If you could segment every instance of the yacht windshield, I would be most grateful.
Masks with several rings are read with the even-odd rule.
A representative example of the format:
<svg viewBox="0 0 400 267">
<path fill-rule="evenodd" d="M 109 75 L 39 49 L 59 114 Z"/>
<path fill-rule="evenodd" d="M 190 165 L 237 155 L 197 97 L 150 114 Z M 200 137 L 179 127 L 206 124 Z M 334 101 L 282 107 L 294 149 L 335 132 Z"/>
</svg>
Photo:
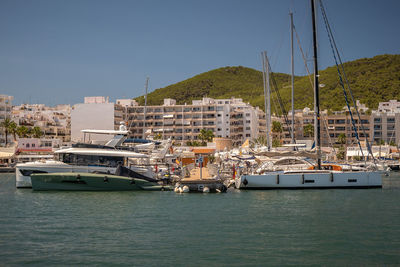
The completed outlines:
<svg viewBox="0 0 400 267">
<path fill-rule="evenodd" d="M 60 161 L 64 162 L 64 163 L 72 165 L 89 166 L 100 166 L 113 167 L 117 167 L 118 165 L 123 163 L 123 157 L 104 156 L 92 155 L 82 155 L 67 153 L 63 154 L 60 154 L 59 157 Z"/>
</svg>

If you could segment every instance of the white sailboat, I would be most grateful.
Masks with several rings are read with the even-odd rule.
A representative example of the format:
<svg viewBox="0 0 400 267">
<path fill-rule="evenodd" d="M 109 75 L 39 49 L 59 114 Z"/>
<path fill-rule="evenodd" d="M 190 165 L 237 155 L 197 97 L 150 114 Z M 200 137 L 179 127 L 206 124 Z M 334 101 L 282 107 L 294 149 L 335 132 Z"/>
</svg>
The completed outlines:
<svg viewBox="0 0 400 267">
<path fill-rule="evenodd" d="M 362 169 L 356 170 L 349 170 L 347 171 L 342 168 L 333 168 L 333 166 L 325 166 L 325 168 L 321 165 L 320 146 L 320 123 L 319 100 L 318 64 L 317 57 L 315 10 L 314 0 L 311 0 L 313 35 L 314 57 L 314 87 L 315 121 L 316 125 L 315 129 L 317 158 L 317 164 L 315 168 L 304 170 L 290 170 L 274 172 L 274 171 L 261 174 L 245 174 L 238 176 L 235 180 L 235 184 L 236 188 L 245 189 L 289 189 L 346 188 L 371 188 L 382 187 L 382 181 L 383 171 Z"/>
</svg>

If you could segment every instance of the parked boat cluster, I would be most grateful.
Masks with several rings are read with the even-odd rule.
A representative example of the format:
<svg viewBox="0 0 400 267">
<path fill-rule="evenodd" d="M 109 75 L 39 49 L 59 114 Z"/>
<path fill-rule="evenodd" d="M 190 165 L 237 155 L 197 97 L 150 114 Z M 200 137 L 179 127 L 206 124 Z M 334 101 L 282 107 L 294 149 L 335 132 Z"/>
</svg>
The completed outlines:
<svg viewBox="0 0 400 267">
<path fill-rule="evenodd" d="M 185 164 L 184 157 L 185 153 L 180 147 L 174 147 L 171 140 L 160 141 L 150 140 L 128 145 L 124 142 L 127 136 L 127 131 L 106 131 L 114 136 L 104 145 L 99 145 L 80 143 L 67 148 L 62 148 L 55 152 L 56 159 L 50 160 L 41 160 L 16 165 L 16 188 L 31 188 L 35 190 L 75 190 L 80 191 L 145 190 L 154 191 L 173 190 L 177 193 L 199 192 L 204 193 L 219 193 L 226 192 L 228 188 L 247 189 L 295 189 L 318 188 L 373 188 L 382 186 L 382 175 L 386 174 L 390 169 L 382 163 L 371 163 L 357 164 L 324 162 L 318 170 L 314 153 L 305 151 L 293 151 L 292 147 L 285 151 L 264 151 L 263 148 L 253 149 L 247 146 L 229 151 L 218 152 L 212 155 L 213 162 L 208 162 L 207 166 L 201 167 L 202 158 L 197 158 L 197 163 Z M 106 132 L 92 130 L 92 132 L 101 133 Z"/>
</svg>

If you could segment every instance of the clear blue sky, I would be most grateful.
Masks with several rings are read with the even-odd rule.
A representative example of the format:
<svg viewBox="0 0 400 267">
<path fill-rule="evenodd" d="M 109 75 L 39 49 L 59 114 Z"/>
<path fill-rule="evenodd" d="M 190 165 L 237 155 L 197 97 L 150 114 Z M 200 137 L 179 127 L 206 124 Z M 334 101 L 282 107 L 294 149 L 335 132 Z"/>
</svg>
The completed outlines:
<svg viewBox="0 0 400 267">
<path fill-rule="evenodd" d="M 260 51 L 267 50 L 274 72 L 290 73 L 290 61 L 289 10 L 294 11 L 294 23 L 300 35 L 303 48 L 311 58 L 311 33 L 310 4 L 308 0 L 180 0 L 67 0 L 0 0 L 0 94 L 14 95 L 14 104 L 27 103 L 43 103 L 48 105 L 81 103 L 84 96 L 110 96 L 111 100 L 143 95 L 146 76 L 150 77 L 150 91 L 184 80 L 193 76 L 219 67 L 240 65 L 261 70 Z M 400 1 L 381 0 L 324 0 L 325 6 L 344 60 L 346 61 L 388 53 L 400 54 Z M 320 70 L 334 64 L 321 20 L 319 20 Z M 296 75 L 304 75 L 305 69 L 297 44 L 295 48 Z"/>
</svg>

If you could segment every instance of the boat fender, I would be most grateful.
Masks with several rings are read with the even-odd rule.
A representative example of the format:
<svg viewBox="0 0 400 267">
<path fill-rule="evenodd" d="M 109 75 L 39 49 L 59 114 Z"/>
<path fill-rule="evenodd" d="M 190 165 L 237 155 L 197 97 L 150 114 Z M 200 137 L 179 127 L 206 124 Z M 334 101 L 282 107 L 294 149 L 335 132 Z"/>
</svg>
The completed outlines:
<svg viewBox="0 0 400 267">
<path fill-rule="evenodd" d="M 217 193 L 221 193 L 222 191 L 221 190 L 217 188 L 216 191 Z"/>
<path fill-rule="evenodd" d="M 210 192 L 210 188 L 208 187 L 204 187 L 203 189 L 203 193 L 209 193 Z"/>
<path fill-rule="evenodd" d="M 179 193 L 180 192 L 180 188 L 179 187 L 175 187 L 174 190 L 175 193 Z"/>
<path fill-rule="evenodd" d="M 248 184 L 248 180 L 246 178 L 243 180 L 243 184 L 246 186 Z"/>
<path fill-rule="evenodd" d="M 107 176 L 105 176 L 103 180 L 104 182 L 108 183 L 109 181 Z"/>
<path fill-rule="evenodd" d="M 280 183 L 279 174 L 277 174 L 276 177 L 276 184 L 279 184 Z"/>
<path fill-rule="evenodd" d="M 305 178 L 304 179 L 304 174 L 301 175 L 302 180 L 301 183 L 304 184 Z"/>
<path fill-rule="evenodd" d="M 183 193 L 188 193 L 189 191 L 189 187 L 185 185 L 185 187 L 184 185 L 182 189 Z"/>
<path fill-rule="evenodd" d="M 334 182 L 334 174 L 332 173 L 330 173 L 330 181 L 333 182 Z"/>
</svg>

